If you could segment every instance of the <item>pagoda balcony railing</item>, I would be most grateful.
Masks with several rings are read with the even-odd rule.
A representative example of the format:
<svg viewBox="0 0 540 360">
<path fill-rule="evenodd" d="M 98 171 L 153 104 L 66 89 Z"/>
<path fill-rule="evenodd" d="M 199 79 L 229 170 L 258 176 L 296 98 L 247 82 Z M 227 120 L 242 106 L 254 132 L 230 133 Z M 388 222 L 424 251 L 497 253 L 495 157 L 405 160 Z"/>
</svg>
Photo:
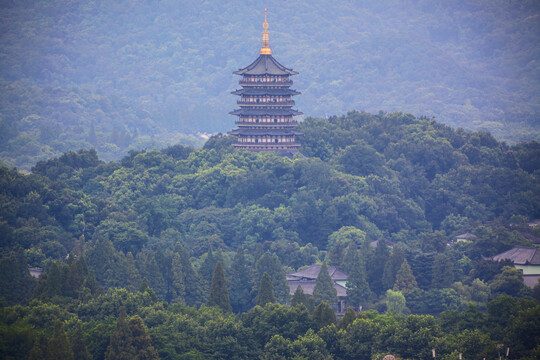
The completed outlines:
<svg viewBox="0 0 540 360">
<path fill-rule="evenodd" d="M 274 121 L 265 122 L 259 121 L 261 122 L 254 122 L 236 121 L 235 124 L 239 126 L 248 127 L 255 127 L 268 126 L 273 128 L 281 126 L 286 127 L 290 127 L 297 126 L 298 122 L 296 121 L 282 122 L 272 122 Z"/>
<path fill-rule="evenodd" d="M 260 82 L 254 81 L 250 81 L 240 80 L 238 85 L 247 86 L 290 86 L 294 85 L 292 80 L 280 81 L 269 81 L 265 82 L 259 81 Z"/>
<path fill-rule="evenodd" d="M 233 145 L 238 148 L 273 148 L 271 149 L 281 148 L 300 147 L 301 143 L 297 142 L 283 143 L 246 143 L 234 142 Z"/>
<path fill-rule="evenodd" d="M 241 106 L 250 106 L 267 108 L 269 106 L 294 106 L 295 102 L 291 100 L 292 101 L 279 101 L 273 102 L 269 101 L 265 102 L 248 102 L 240 100 L 239 101 L 238 99 L 237 104 Z"/>
</svg>

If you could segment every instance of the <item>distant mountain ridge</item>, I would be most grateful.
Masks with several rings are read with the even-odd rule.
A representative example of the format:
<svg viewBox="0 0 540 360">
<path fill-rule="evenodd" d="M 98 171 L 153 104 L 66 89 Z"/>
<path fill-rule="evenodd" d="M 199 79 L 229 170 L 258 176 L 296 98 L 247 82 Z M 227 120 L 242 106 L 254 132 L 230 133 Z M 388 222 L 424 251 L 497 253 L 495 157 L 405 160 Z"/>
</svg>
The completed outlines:
<svg viewBox="0 0 540 360">
<path fill-rule="evenodd" d="M 226 131 L 233 127 L 234 119 L 227 113 L 235 107 L 231 92 L 239 87 L 232 72 L 250 63 L 258 54 L 264 7 L 269 9 L 270 46 L 277 60 L 300 72 L 294 87 L 303 93 L 297 100 L 298 109 L 310 116 L 326 116 L 354 109 L 372 112 L 397 110 L 435 118 L 451 126 L 486 130 L 511 143 L 540 138 L 540 80 L 539 68 L 540 6 L 537 1 L 476 0 L 435 2 L 426 0 L 342 1 L 295 2 L 257 1 L 248 3 L 237 0 L 221 3 L 193 1 L 78 1 L 52 0 L 5 3 L 0 7 L 1 31 L 0 81 L 5 94 L 0 97 L 0 127 L 3 131 L 0 156 L 9 163 L 28 168 L 37 160 L 58 155 L 68 150 L 36 132 L 24 131 L 24 124 L 38 115 L 47 128 L 59 128 L 72 143 L 68 148 L 90 147 L 89 137 L 92 124 L 99 141 L 97 147 L 101 157 L 117 158 L 129 148 L 137 148 L 136 137 L 153 136 L 158 140 L 143 141 L 144 146 L 171 142 L 170 133 L 185 134 Z M 59 112 L 49 88 L 80 95 L 63 97 L 70 111 Z M 113 131 L 127 134 L 124 141 L 114 142 Z M 11 94 L 12 88 L 21 89 L 19 97 Z M 195 134 L 190 143 L 200 143 Z"/>
</svg>

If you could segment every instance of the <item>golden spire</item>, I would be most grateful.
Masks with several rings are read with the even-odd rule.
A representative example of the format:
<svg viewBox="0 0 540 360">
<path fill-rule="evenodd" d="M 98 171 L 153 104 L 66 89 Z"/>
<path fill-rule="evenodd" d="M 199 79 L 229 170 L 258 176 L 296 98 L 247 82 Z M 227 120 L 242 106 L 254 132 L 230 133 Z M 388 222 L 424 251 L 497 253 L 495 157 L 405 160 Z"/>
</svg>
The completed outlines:
<svg viewBox="0 0 540 360">
<path fill-rule="evenodd" d="M 269 34 L 267 30 L 268 29 L 267 16 L 267 9 L 265 9 L 265 21 L 263 24 L 263 28 L 264 28 L 262 40 L 263 40 L 263 45 L 260 51 L 260 54 L 269 55 L 271 54 L 271 50 L 269 47 Z"/>
</svg>

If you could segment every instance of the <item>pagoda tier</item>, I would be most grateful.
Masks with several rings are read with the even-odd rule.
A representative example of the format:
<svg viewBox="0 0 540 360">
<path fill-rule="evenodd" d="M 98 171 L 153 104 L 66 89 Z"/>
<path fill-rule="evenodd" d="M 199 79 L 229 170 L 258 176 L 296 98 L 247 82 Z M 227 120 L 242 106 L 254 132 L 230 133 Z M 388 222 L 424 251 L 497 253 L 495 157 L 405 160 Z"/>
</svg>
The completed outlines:
<svg viewBox="0 0 540 360">
<path fill-rule="evenodd" d="M 239 108 L 229 113 L 239 117 L 235 123 L 239 128 L 228 133 L 237 136 L 237 141 L 232 145 L 235 147 L 255 151 L 277 151 L 289 155 L 297 153 L 300 145 L 296 137 L 304 134 L 295 130 L 298 123 L 294 120 L 294 116 L 303 114 L 291 108 L 296 104 L 291 98 L 301 93 L 290 88 L 293 84 L 289 77 L 298 73 L 281 65 L 272 55 L 268 43 L 268 36 L 265 10 L 265 19 L 263 37 L 263 45 L 260 55 L 252 64 L 233 73 L 242 77 L 238 84 L 243 88 L 230 93 L 241 97 L 237 102 Z"/>
</svg>

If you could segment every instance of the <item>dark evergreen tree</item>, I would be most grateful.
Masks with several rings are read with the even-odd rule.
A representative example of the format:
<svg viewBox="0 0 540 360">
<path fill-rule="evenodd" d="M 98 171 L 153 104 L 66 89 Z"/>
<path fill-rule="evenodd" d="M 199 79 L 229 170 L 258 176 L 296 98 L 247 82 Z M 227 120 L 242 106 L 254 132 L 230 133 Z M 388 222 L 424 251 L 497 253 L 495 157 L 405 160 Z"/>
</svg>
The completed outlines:
<svg viewBox="0 0 540 360">
<path fill-rule="evenodd" d="M 166 292 L 166 286 L 165 279 L 157 261 L 156 257 L 156 253 L 152 250 L 145 248 L 137 254 L 136 258 L 136 262 L 137 268 L 142 278 L 146 278 L 149 285 L 156 293 L 161 299 L 165 299 Z"/>
<path fill-rule="evenodd" d="M 135 359 L 137 353 L 132 343 L 132 335 L 127 320 L 126 308 L 123 305 L 120 309 L 118 318 L 116 324 L 115 331 L 111 335 L 110 342 L 105 355 L 105 360 L 128 360 Z"/>
<path fill-rule="evenodd" d="M 40 335 L 35 339 L 34 343 L 33 347 L 32 347 L 28 356 L 28 360 L 42 360 L 47 359 L 47 354 L 48 342 L 45 336 L 44 335 Z"/>
<path fill-rule="evenodd" d="M 251 294 L 251 290 L 253 286 L 251 282 L 250 270 L 245 257 L 243 249 L 239 248 L 233 260 L 230 271 L 230 279 L 229 281 L 231 306 L 234 312 L 237 313 L 248 311 L 252 306 L 253 302 Z"/>
<path fill-rule="evenodd" d="M 288 303 L 290 290 L 286 279 L 286 275 L 279 259 L 275 253 L 265 252 L 258 260 L 256 263 L 255 279 L 254 284 L 260 284 L 263 274 L 267 273 L 271 278 L 275 295 L 277 301 L 283 304 Z"/>
<path fill-rule="evenodd" d="M 268 303 L 272 303 L 276 302 L 272 282 L 270 276 L 266 273 L 264 273 L 260 282 L 258 293 L 256 299 L 256 305 L 263 306 Z"/>
<path fill-rule="evenodd" d="M 397 272 L 398 272 L 402 264 L 404 259 L 405 259 L 404 252 L 400 246 L 397 245 L 393 247 L 392 252 L 390 259 L 386 263 L 384 269 L 382 281 L 383 283 L 383 291 L 393 288 L 395 281 Z"/>
<path fill-rule="evenodd" d="M 317 329 L 321 329 L 326 326 L 333 324 L 335 324 L 336 320 L 336 316 L 334 310 L 329 306 L 327 302 L 323 301 L 315 308 L 313 315 L 313 319 L 316 325 Z"/>
<path fill-rule="evenodd" d="M 199 305 L 203 303 L 205 298 L 201 284 L 201 280 L 199 275 L 194 269 L 190 260 L 188 252 L 183 246 L 178 253 L 181 266 L 184 278 L 183 285 L 184 283 L 185 299 L 186 304 L 190 306 Z"/>
<path fill-rule="evenodd" d="M 316 302 L 321 302 L 325 301 L 331 304 L 336 303 L 338 299 L 337 296 L 337 290 L 334 288 L 334 284 L 330 276 L 326 263 L 323 263 L 321 267 L 318 275 L 316 279 L 316 282 L 313 293 L 313 298 L 314 296 Z"/>
<path fill-rule="evenodd" d="M 454 281 L 454 268 L 453 263 L 447 255 L 443 254 L 438 254 L 435 258 L 433 263 L 432 276 L 432 288 L 449 288 Z"/>
<path fill-rule="evenodd" d="M 35 285 L 35 280 L 29 273 L 26 257 L 23 250 L 19 249 L 10 253 L 6 256 L 0 259 L 0 298 L 4 298 L 8 305 L 27 302 L 26 301 L 31 298 Z"/>
<path fill-rule="evenodd" d="M 338 324 L 339 329 L 341 329 L 346 330 L 348 326 L 354 322 L 357 318 L 357 314 L 355 310 L 351 307 L 348 307 L 347 311 L 345 313 L 341 319 Z"/>
<path fill-rule="evenodd" d="M 84 338 L 82 328 L 79 326 L 76 331 L 73 338 L 72 345 L 73 354 L 75 360 L 91 360 L 92 357 L 88 350 L 86 342 Z"/>
<path fill-rule="evenodd" d="M 216 306 L 220 307 L 223 311 L 227 312 L 231 312 L 232 310 L 230 303 L 228 290 L 224 272 L 220 261 L 216 265 L 212 279 L 208 301 L 207 306 Z"/>
<path fill-rule="evenodd" d="M 304 292 L 301 286 L 299 285 L 296 289 L 294 294 L 291 300 L 291 306 L 293 306 L 293 307 L 300 304 L 304 304 L 305 305 L 307 301 L 307 297 Z"/>
<path fill-rule="evenodd" d="M 46 360 L 52 360 L 62 359 L 68 360 L 73 359 L 74 354 L 64 329 L 64 323 L 57 319 L 54 325 L 54 329 L 53 336 L 49 339 L 47 349 L 47 353 Z"/>
<path fill-rule="evenodd" d="M 390 256 L 390 252 L 385 240 L 381 239 L 377 242 L 377 246 L 373 257 L 369 258 L 368 263 L 367 269 L 368 277 L 368 281 L 371 290 L 377 294 L 381 294 L 384 292 L 383 277 L 386 262 L 389 261 Z"/>
<path fill-rule="evenodd" d="M 182 260 L 180 254 L 175 254 L 172 260 L 172 274 L 170 290 L 170 301 L 175 302 L 185 303 L 186 297 L 186 292 L 185 287 L 186 277 Z"/>
<path fill-rule="evenodd" d="M 347 303 L 358 309 L 360 304 L 363 304 L 369 302 L 371 295 L 371 291 L 367 279 L 365 264 L 357 249 L 351 249 L 352 256 L 351 263 L 351 267 L 349 270 L 349 276 L 346 284 L 347 290 Z"/>
<path fill-rule="evenodd" d="M 418 287 L 416 280 L 412 271 L 406 259 L 404 259 L 402 264 L 396 276 L 396 279 L 393 290 L 396 291 L 405 292 L 410 291 Z"/>
<path fill-rule="evenodd" d="M 143 321 L 137 314 L 130 319 L 128 324 L 130 332 L 132 337 L 131 341 L 136 354 L 135 360 L 158 360 L 159 358 L 158 352 L 156 350 L 152 345 L 151 338 L 146 332 Z"/>
<path fill-rule="evenodd" d="M 355 262 L 357 261 L 357 257 L 362 255 L 359 254 L 358 246 L 353 242 L 351 242 L 347 248 L 342 262 L 341 269 L 348 274 L 349 274 L 356 265 Z"/>
<path fill-rule="evenodd" d="M 208 290 L 210 286 L 213 274 L 216 264 L 218 261 L 217 257 L 214 254 L 211 247 L 210 247 L 205 258 L 200 266 L 199 271 L 200 276 L 205 289 Z M 204 292 L 207 293 L 207 291 Z"/>
</svg>

